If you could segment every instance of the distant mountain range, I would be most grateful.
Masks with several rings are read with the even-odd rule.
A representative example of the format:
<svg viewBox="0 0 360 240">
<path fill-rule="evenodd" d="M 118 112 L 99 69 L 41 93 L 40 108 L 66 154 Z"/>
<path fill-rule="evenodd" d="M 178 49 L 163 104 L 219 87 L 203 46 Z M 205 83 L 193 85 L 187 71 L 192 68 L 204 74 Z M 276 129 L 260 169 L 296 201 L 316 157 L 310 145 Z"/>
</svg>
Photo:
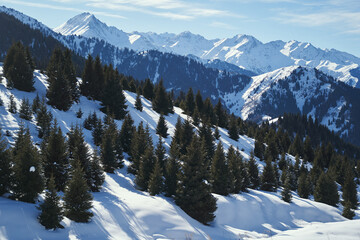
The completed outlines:
<svg viewBox="0 0 360 240">
<path fill-rule="evenodd" d="M 231 113 L 238 115 L 245 119 L 259 121 L 265 118 L 275 118 L 287 112 L 298 112 L 314 116 L 322 123 L 347 140 L 360 145 L 360 105 L 360 92 L 357 75 L 360 79 L 360 59 L 350 54 L 332 50 L 322 50 L 306 43 L 277 41 L 264 44 L 249 35 L 238 35 L 231 39 L 209 40 L 188 32 L 178 34 L 133 33 L 129 34 L 100 22 L 93 15 L 86 13 L 74 17 L 54 31 L 36 20 L 12 9 L 0 6 L 0 11 L 7 16 L 13 16 L 18 20 L 0 18 L 0 29 L 2 33 L 0 37 L 0 56 L 4 57 L 7 49 L 14 39 L 21 40 L 32 48 L 40 46 L 50 56 L 53 46 L 62 45 L 71 49 L 80 56 L 85 57 L 89 54 L 94 56 L 99 55 L 103 63 L 112 64 L 123 74 L 130 75 L 140 80 L 150 78 L 154 83 L 163 78 L 165 87 L 176 92 L 187 91 L 189 87 L 201 91 L 204 97 L 210 97 L 214 102 L 220 98 Z M 26 34 L 14 33 L 16 21 L 20 21 L 29 29 Z M 58 43 L 44 43 L 46 37 Z"/>
<path fill-rule="evenodd" d="M 284 42 L 279 40 L 263 43 L 252 36 L 240 34 L 230 38 L 208 40 L 202 36 L 189 32 L 185 32 L 178 34 L 166 33 L 160 34 L 149 32 L 145 33 L 137 32 L 127 33 L 114 27 L 110 27 L 100 21 L 93 15 L 89 13 L 82 13 L 70 19 L 65 23 L 53 30 L 66 36 L 75 35 L 100 39 L 120 48 L 124 47 L 138 51 L 150 50 L 150 49 L 178 54 L 183 56 L 192 55 L 205 60 L 221 60 L 258 74 L 262 74 L 268 72 L 284 67 L 295 65 L 305 66 L 316 68 L 353 87 L 360 87 L 360 75 L 359 73 L 360 59 L 350 54 L 333 49 L 332 50 L 316 48 L 312 44 L 295 41 Z"/>
</svg>

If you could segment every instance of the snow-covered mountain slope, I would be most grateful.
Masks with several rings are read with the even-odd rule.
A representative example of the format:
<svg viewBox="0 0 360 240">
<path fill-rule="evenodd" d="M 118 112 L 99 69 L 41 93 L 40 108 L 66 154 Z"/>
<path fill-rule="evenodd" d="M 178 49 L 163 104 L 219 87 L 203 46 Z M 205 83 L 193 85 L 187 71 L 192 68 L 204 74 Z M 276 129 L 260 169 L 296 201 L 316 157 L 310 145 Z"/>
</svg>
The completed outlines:
<svg viewBox="0 0 360 240">
<path fill-rule="evenodd" d="M 334 222 L 339 223 L 345 228 L 349 226 L 353 229 L 354 224 L 359 221 L 347 221 L 341 215 L 341 209 L 336 208 L 310 200 L 300 198 L 294 193 L 293 202 L 289 204 L 281 200 L 280 192 L 274 193 L 252 190 L 247 193 L 230 195 L 226 197 L 214 194 L 217 200 L 216 220 L 209 226 L 205 226 L 189 217 L 176 205 L 172 199 L 161 196 L 152 196 L 135 188 L 134 176 L 127 173 L 126 169 L 129 162 L 125 159 L 125 168 L 119 170 L 112 174 L 107 174 L 103 188 L 99 193 L 94 193 L 94 198 L 92 211 L 95 215 L 90 223 L 76 223 L 66 218 L 61 222 L 66 228 L 53 231 L 47 231 L 38 222 L 36 218 L 39 213 L 34 204 L 19 202 L 0 197 L 0 239 L 24 239 L 24 237 L 32 239 L 157 239 L 219 239 L 258 238 L 282 236 L 288 234 L 289 230 L 294 230 L 294 236 L 302 236 L 300 230 L 295 230 L 304 228 L 304 235 L 308 237 L 313 224 Z M 16 90 L 10 90 L 5 87 L 5 78 L 0 85 L 0 97 L 5 106 L 0 106 L 0 127 L 3 134 L 8 130 L 12 136 L 7 138 L 12 142 L 21 121 L 28 126 L 35 142 L 39 143 L 34 120 L 26 121 L 20 119 L 18 114 L 11 114 L 8 110 L 9 97 L 13 93 L 17 105 L 24 98 L 31 100 L 38 94 L 42 97 L 46 92 L 47 84 L 46 77 L 37 70 L 35 74 L 35 85 L 36 91 L 29 93 Z M 82 96 L 79 103 L 73 105 L 69 111 L 65 112 L 48 107 L 65 134 L 73 124 L 81 124 L 88 114 L 95 111 L 97 115 L 103 117 L 99 102 L 89 100 Z M 151 135 L 154 142 L 158 141 L 155 128 L 160 114 L 153 111 L 149 101 L 142 98 L 144 109 L 141 113 L 134 108 L 136 93 L 125 92 L 129 112 L 136 125 L 142 121 L 149 125 Z M 242 135 L 238 141 L 231 140 L 224 129 L 220 129 L 220 138 L 226 149 L 232 144 L 242 150 L 241 153 L 246 160 L 254 146 L 254 140 Z M 167 147 L 174 132 L 174 126 L 179 116 L 183 119 L 187 118 L 179 108 L 175 108 L 175 113 L 165 117 L 169 130 L 170 136 L 164 140 Z M 84 129 L 84 136 L 90 147 L 94 147 L 90 131 Z M 331 225 L 323 224 L 320 231 L 325 235 L 332 231 Z M 82 118 L 76 118 L 76 112 L 80 107 L 84 113 Z M 357 237 L 357 231 L 351 231 L 353 237 Z M 356 211 L 356 218 L 360 218 L 360 212 Z M 116 121 L 117 125 L 121 127 L 122 121 Z M 259 162 L 261 171 L 263 162 Z"/>
<path fill-rule="evenodd" d="M 83 13 L 72 18 L 60 26 L 54 29 L 55 31 L 65 35 L 76 35 L 101 39 L 121 48 L 125 47 L 139 51 L 154 49 L 161 51 L 170 52 L 182 55 L 194 55 L 201 58 L 213 60 L 216 59 L 230 63 L 258 74 L 269 72 L 279 68 L 294 65 L 306 66 L 319 69 L 345 83 L 354 87 L 360 87 L 360 83 L 357 75 L 352 74 L 351 70 L 358 69 L 360 65 L 360 59 L 350 54 L 332 49 L 332 50 L 316 48 L 312 44 L 295 41 L 284 42 L 279 40 L 266 43 L 261 42 L 252 36 L 240 34 L 230 38 L 208 40 L 201 36 L 189 32 L 185 32 L 178 34 L 172 34 L 166 33 L 162 34 L 133 32 L 134 33 L 126 33 L 114 27 L 110 27 L 101 22 L 89 13 Z"/>
<path fill-rule="evenodd" d="M 360 122 L 356 109 L 360 100 L 359 95 L 360 91 L 355 88 L 350 88 L 321 72 L 313 68 L 294 66 L 290 66 L 257 76 L 254 76 L 247 86 L 241 91 L 235 91 L 224 94 L 223 99 L 228 108 L 233 112 L 237 113 L 244 119 L 250 119 L 258 121 L 267 116 L 274 118 L 285 113 L 299 113 L 310 115 L 319 119 L 322 124 L 326 125 L 332 130 L 346 137 L 352 131 L 358 131 L 357 122 Z"/>
</svg>

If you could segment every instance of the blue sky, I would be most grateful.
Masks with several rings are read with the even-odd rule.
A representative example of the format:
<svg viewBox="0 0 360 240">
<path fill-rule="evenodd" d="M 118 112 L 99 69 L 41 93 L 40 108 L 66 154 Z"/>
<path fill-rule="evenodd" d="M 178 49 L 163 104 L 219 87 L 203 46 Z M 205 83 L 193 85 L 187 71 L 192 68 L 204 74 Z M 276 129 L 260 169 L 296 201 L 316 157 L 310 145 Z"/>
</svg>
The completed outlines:
<svg viewBox="0 0 360 240">
<path fill-rule="evenodd" d="M 360 57 L 360 0 L 205 0 L 75 0 L 0 0 L 0 4 L 11 7 L 35 18 L 52 28 L 61 24 L 75 15 L 85 11 L 93 13 L 102 21 L 109 25 L 114 26 L 127 32 L 137 31 L 168 32 L 178 33 L 184 31 L 190 31 L 204 36 L 209 39 L 216 38 L 230 37 L 239 33 L 252 35 L 261 41 L 266 42 L 274 40 L 296 40 L 304 42 L 309 42 L 318 47 L 325 48 L 333 48 L 351 53 Z"/>
</svg>

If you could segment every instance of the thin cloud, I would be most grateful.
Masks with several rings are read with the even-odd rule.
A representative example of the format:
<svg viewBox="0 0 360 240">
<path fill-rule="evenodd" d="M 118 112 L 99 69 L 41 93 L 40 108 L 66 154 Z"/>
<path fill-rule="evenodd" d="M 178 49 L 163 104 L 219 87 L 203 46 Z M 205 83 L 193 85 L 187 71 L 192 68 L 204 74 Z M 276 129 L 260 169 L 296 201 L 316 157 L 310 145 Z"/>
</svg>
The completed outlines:
<svg viewBox="0 0 360 240">
<path fill-rule="evenodd" d="M 236 30 L 237 28 L 229 24 L 222 22 L 217 21 L 213 21 L 209 26 L 217 28 L 221 28 L 231 30 Z"/>
</svg>

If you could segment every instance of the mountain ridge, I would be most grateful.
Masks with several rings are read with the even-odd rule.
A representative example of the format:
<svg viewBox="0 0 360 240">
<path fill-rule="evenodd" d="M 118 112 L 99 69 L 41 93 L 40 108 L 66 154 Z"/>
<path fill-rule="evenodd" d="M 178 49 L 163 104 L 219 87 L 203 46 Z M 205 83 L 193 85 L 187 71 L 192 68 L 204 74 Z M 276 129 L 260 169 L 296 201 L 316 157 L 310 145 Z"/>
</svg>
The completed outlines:
<svg viewBox="0 0 360 240">
<path fill-rule="evenodd" d="M 189 32 L 184 32 L 177 34 L 166 33 L 162 34 L 152 33 L 142 33 L 138 32 L 126 33 L 114 27 L 110 27 L 98 20 L 94 15 L 87 13 L 96 24 L 85 25 L 87 23 L 81 20 L 81 14 L 70 19 L 69 21 L 54 29 L 55 31 L 65 35 L 78 35 L 97 38 L 108 42 L 120 48 L 124 47 L 139 51 L 154 49 L 160 51 L 174 53 L 186 56 L 190 54 L 203 59 L 213 60 L 218 59 L 235 65 L 241 68 L 260 74 L 273 71 L 279 68 L 294 65 L 307 66 L 317 68 L 347 84 L 354 87 L 360 87 L 358 75 L 352 74 L 351 70 L 358 69 L 360 65 L 360 58 L 350 54 L 333 49 L 323 49 L 315 47 L 310 43 L 293 40 L 286 42 L 281 40 L 277 40 L 264 43 L 249 35 L 243 34 L 238 34 L 230 38 L 216 39 L 207 39 L 200 35 Z M 70 25 L 76 19 L 78 25 L 82 26 L 86 25 L 88 28 L 85 32 L 77 31 L 77 27 L 73 26 L 71 31 L 69 31 Z M 105 34 L 98 34 L 95 32 L 101 32 Z"/>
</svg>

